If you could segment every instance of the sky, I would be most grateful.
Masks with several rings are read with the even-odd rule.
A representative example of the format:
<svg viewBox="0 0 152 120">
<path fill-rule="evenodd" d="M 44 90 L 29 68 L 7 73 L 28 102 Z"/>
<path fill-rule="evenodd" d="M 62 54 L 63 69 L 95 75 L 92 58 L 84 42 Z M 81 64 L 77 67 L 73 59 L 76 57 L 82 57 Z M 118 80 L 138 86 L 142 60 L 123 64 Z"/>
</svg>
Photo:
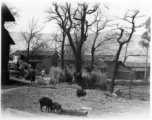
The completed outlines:
<svg viewBox="0 0 152 120">
<path fill-rule="evenodd" d="M 46 18 L 47 14 L 45 13 L 45 9 L 46 11 L 49 6 L 50 8 L 53 1 L 51 0 L 3 0 L 8 6 L 15 7 L 16 10 L 19 11 L 20 18 L 19 16 L 16 20 L 16 22 L 17 24 L 8 30 L 11 32 L 19 32 L 25 30 L 27 27 L 27 23 L 33 18 L 37 20 L 38 18 L 38 22 L 40 26 L 45 26 L 42 32 L 45 33 L 51 33 L 55 31 L 57 31 L 58 27 L 55 22 L 56 21 L 52 21 L 48 23 L 46 22 Z M 87 0 L 88 3 L 89 1 L 90 5 L 92 5 L 96 2 L 105 2 L 108 4 L 109 4 L 110 9 L 109 14 L 113 16 L 117 16 L 122 17 L 125 13 L 127 9 L 139 9 L 140 11 L 140 15 L 145 15 L 145 17 L 139 18 L 137 21 L 137 23 L 144 23 L 151 14 L 151 8 L 150 10 L 151 5 L 150 0 Z M 72 1 L 72 6 L 76 6 L 77 2 L 86 2 L 86 0 L 76 0 Z M 142 34 L 145 30 L 144 28 L 139 28 L 136 32 L 135 34 L 139 34 L 138 35 Z M 64 5 L 65 1 L 57 0 L 54 2 L 59 2 Z M 69 0 L 66 1 L 69 2 Z"/>
</svg>

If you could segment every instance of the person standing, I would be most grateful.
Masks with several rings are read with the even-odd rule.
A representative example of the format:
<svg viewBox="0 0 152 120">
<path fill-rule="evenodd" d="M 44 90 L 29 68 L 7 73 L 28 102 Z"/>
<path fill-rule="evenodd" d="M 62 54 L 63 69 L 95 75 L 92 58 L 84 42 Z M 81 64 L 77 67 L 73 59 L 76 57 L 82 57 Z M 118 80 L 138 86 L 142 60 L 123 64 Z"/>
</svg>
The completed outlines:
<svg viewBox="0 0 152 120">
<path fill-rule="evenodd" d="M 45 66 L 43 66 L 42 71 L 42 80 L 44 80 L 45 70 Z"/>
<path fill-rule="evenodd" d="M 31 85 L 33 81 L 35 84 L 35 71 L 36 73 L 35 69 L 31 69 Z"/>
</svg>

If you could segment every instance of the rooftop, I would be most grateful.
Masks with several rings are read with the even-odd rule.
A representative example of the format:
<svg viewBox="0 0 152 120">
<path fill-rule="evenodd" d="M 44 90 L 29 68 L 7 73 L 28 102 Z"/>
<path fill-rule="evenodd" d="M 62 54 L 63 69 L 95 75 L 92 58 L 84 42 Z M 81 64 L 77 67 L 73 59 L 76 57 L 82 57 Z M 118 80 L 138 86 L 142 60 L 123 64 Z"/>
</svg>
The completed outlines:
<svg viewBox="0 0 152 120">
<path fill-rule="evenodd" d="M 35 52 L 30 51 L 30 54 L 32 54 L 32 56 L 51 56 L 56 52 L 54 51 L 33 51 Z M 25 51 L 19 50 L 18 50 L 12 54 L 15 55 L 22 55 L 26 56 L 27 55 L 27 51 L 23 50 Z"/>
<path fill-rule="evenodd" d="M 125 65 L 129 67 L 145 67 L 145 63 L 140 63 L 130 62 L 126 62 Z M 150 67 L 150 63 L 149 64 L 148 62 L 147 67 Z"/>
<path fill-rule="evenodd" d="M 114 55 L 95 55 L 95 60 L 98 61 L 103 61 L 101 62 L 106 61 L 114 61 L 115 57 Z M 70 55 L 66 55 L 64 56 L 65 60 L 74 60 L 74 56 Z M 85 61 L 89 61 L 90 63 L 91 59 L 91 55 L 85 55 L 84 58 Z"/>
</svg>

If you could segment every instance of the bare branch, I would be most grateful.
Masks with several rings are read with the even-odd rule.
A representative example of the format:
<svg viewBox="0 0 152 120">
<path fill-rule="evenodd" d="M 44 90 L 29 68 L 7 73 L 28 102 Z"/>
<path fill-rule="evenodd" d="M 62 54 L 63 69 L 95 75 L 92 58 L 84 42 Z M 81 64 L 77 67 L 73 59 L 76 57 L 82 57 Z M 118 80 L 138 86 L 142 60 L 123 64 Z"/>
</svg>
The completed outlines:
<svg viewBox="0 0 152 120">
<path fill-rule="evenodd" d="M 31 48 L 33 52 L 34 51 L 38 49 L 41 45 L 42 38 L 41 40 L 42 34 L 40 32 L 42 31 L 44 27 L 42 27 L 38 26 L 38 20 L 34 20 L 34 19 L 33 17 L 31 21 L 32 22 L 28 21 L 28 31 L 21 32 L 20 35 L 23 39 L 24 41 L 25 39 L 26 44 L 27 54 L 28 52 L 27 57 L 29 59 L 31 55 L 30 54 L 30 50 Z"/>
</svg>

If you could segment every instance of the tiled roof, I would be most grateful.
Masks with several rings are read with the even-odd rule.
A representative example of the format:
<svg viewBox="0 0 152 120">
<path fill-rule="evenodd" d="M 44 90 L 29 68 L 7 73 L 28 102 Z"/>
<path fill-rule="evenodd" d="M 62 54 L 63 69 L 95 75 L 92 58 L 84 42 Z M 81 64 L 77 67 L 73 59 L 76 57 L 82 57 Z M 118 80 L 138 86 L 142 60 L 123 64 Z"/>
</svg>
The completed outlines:
<svg viewBox="0 0 152 120">
<path fill-rule="evenodd" d="M 32 55 L 33 56 L 51 56 L 56 52 L 54 51 L 34 51 Z M 13 55 L 25 55 L 26 56 L 27 55 L 27 51 L 21 51 L 19 50 L 15 52 L 14 51 Z M 32 53 L 30 50 L 30 55 Z"/>
<path fill-rule="evenodd" d="M 98 61 L 102 61 L 100 62 L 107 61 L 114 61 L 115 57 L 114 55 L 95 55 L 95 60 Z M 67 60 L 74 60 L 74 56 L 70 55 L 64 55 L 64 59 Z M 91 61 L 91 55 L 86 55 L 83 57 L 85 61 Z"/>
<path fill-rule="evenodd" d="M 115 56 L 113 55 L 95 55 L 95 60 L 100 61 L 114 61 L 115 60 Z M 91 55 L 85 55 L 85 59 L 88 61 L 91 61 Z"/>
<path fill-rule="evenodd" d="M 139 67 L 137 68 L 141 67 L 145 67 L 145 63 L 140 63 L 130 62 L 126 62 L 125 65 L 129 67 Z M 147 67 L 150 67 L 150 63 L 149 64 L 148 62 Z"/>
</svg>

